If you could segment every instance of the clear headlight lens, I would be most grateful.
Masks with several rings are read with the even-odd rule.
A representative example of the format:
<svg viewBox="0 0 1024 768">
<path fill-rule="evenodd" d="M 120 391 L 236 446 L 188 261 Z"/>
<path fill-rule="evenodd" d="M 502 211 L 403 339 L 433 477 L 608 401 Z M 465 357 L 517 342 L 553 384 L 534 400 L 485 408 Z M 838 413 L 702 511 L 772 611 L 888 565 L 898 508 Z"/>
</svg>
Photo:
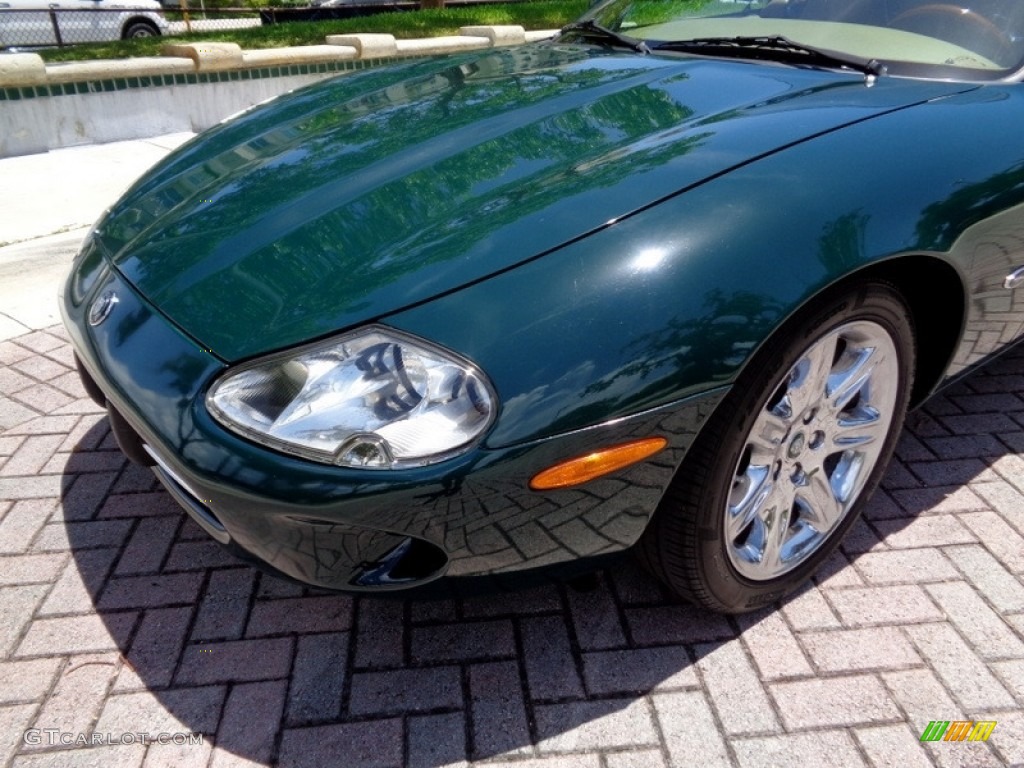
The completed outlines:
<svg viewBox="0 0 1024 768">
<path fill-rule="evenodd" d="M 384 469 L 427 465 L 447 458 L 467 447 L 489 427 L 496 409 L 496 398 L 486 378 L 470 364 L 451 353 L 387 328 L 371 327 L 347 335 L 233 369 L 216 382 L 205 399 L 211 414 L 229 429 L 278 450 L 322 462 L 346 466 Z"/>
</svg>

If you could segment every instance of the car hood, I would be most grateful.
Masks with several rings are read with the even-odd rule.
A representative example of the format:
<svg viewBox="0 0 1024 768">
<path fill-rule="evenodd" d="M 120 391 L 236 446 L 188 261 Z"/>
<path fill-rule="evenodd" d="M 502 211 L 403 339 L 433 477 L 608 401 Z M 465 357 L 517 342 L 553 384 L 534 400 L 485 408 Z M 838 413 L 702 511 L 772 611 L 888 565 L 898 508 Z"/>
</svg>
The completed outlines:
<svg viewBox="0 0 1024 768">
<path fill-rule="evenodd" d="M 381 317 L 516 266 L 732 168 L 821 132 L 958 90 L 966 86 L 881 78 L 870 87 L 861 76 L 751 63 L 613 53 L 585 46 L 539 45 L 459 58 L 420 62 L 333 79 L 302 90 L 222 124 L 181 148 L 130 190 L 101 223 L 98 242 L 120 271 L 143 295 L 203 346 L 229 362 L 298 343 Z"/>
</svg>

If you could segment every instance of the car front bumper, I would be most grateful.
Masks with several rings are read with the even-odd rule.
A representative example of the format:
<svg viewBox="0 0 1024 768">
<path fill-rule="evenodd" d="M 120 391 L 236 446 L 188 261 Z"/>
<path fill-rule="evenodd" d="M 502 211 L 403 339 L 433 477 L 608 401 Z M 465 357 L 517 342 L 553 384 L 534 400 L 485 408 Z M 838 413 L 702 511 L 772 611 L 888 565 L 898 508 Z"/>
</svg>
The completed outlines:
<svg viewBox="0 0 1024 768">
<path fill-rule="evenodd" d="M 558 568 L 627 549 L 640 537 L 695 434 L 725 392 L 718 390 L 616 421 L 528 443 L 494 449 L 481 445 L 458 457 L 427 467 L 398 470 L 361 470 L 324 465 L 278 453 L 234 435 L 214 421 L 203 405 L 206 389 L 226 364 L 188 337 L 151 306 L 114 270 L 96 264 L 93 285 L 80 296 L 81 277 L 72 272 L 61 305 L 88 391 L 107 405 L 115 435 L 128 457 L 151 466 L 170 493 L 203 529 L 235 552 L 294 579 L 325 588 L 355 591 L 384 591 L 418 586 L 437 579 L 518 574 L 524 570 Z M 539 492 L 529 489 L 530 477 L 558 462 L 603 447 L 654 435 L 666 437 L 669 447 L 650 459 L 575 488 Z M 90 307 L 103 295 L 117 297 L 108 317 L 93 326 L 87 317 Z"/>
</svg>

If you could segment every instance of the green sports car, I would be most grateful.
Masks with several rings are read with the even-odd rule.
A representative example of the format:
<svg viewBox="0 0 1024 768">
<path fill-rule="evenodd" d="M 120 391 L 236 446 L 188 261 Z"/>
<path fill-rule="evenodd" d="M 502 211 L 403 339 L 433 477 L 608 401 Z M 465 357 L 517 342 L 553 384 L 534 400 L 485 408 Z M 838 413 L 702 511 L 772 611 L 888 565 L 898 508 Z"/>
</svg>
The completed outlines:
<svg viewBox="0 0 1024 768">
<path fill-rule="evenodd" d="M 186 144 L 144 177 L 98 222 L 74 263 L 61 304 L 88 391 L 104 405 L 125 454 L 153 468 L 171 494 L 214 539 L 275 572 L 321 587 L 368 592 L 487 583 L 516 586 L 532 575 L 572 574 L 632 549 L 674 593 L 717 611 L 740 612 L 775 601 L 807 580 L 854 523 L 886 468 L 907 409 L 1024 336 L 1024 5 L 1004 0 L 949 4 L 909 0 L 608 0 L 545 43 L 376 68 L 307 87 L 230 120 Z"/>
</svg>

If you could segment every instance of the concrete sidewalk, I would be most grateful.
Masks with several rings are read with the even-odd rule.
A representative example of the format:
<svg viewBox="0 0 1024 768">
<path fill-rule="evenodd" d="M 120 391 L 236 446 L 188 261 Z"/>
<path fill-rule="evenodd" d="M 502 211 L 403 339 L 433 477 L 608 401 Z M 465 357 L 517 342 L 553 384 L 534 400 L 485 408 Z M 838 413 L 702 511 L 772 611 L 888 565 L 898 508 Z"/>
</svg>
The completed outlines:
<svg viewBox="0 0 1024 768">
<path fill-rule="evenodd" d="M 147 169 L 194 134 L 178 133 L 149 139 L 63 149 L 40 154 L 0 159 L 0 341 L 51 326 L 60 320 L 56 302 L 57 289 L 90 225 Z"/>
</svg>

